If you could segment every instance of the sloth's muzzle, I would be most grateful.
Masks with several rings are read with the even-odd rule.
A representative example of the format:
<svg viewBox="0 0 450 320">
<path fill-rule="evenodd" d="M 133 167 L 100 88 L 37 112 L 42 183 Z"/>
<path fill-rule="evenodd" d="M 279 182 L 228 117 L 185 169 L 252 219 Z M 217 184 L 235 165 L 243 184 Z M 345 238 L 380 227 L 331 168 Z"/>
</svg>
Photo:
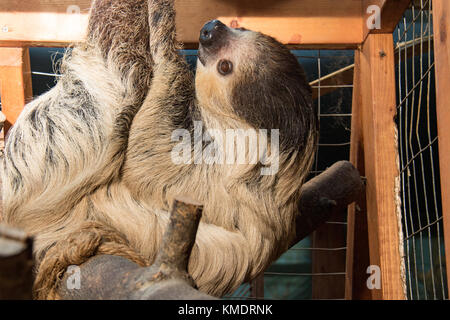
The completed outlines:
<svg viewBox="0 0 450 320">
<path fill-rule="evenodd" d="M 224 37 L 227 32 L 227 26 L 218 20 L 213 20 L 203 25 L 205 26 L 201 29 L 199 41 L 202 46 L 206 48 L 207 47 L 211 46 L 216 43 L 221 41 Z"/>
</svg>

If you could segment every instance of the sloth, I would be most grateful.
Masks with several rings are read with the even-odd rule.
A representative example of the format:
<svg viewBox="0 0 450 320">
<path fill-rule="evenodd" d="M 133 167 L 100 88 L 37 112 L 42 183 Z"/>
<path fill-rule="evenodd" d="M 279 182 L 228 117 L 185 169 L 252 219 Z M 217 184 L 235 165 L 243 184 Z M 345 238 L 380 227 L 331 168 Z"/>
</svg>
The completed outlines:
<svg viewBox="0 0 450 320">
<path fill-rule="evenodd" d="M 216 20 L 208 22 L 200 31 L 197 67 L 195 77 L 179 51 L 181 45 L 177 42 L 173 0 L 144 0 L 138 1 L 96 0 L 91 10 L 87 41 L 74 47 L 61 62 L 62 77 L 53 89 L 27 105 L 9 134 L 5 148 L 3 171 L 4 221 L 22 228 L 35 237 L 35 254 L 38 265 L 52 248 L 80 230 L 87 220 L 105 225 L 126 237 L 128 245 L 145 258 L 149 265 L 154 261 L 169 218 L 170 206 L 176 195 L 186 195 L 201 202 L 205 207 L 187 268 L 199 290 L 218 297 L 234 291 L 239 285 L 256 277 L 287 249 L 295 235 L 295 224 L 301 187 L 311 167 L 317 143 L 318 123 L 309 87 L 302 67 L 288 49 L 272 37 L 242 28 L 233 29 Z M 240 146 L 227 132 L 238 132 L 234 137 L 253 131 L 278 133 L 268 138 L 257 134 L 260 162 L 210 161 L 203 155 L 213 146 L 216 157 L 223 145 L 236 146 L 235 156 L 241 153 L 252 158 L 250 134 Z M 174 161 L 174 150 L 189 150 L 185 161 Z M 276 169 L 264 174 L 265 165 L 274 163 L 276 157 Z M 191 139 L 179 140 L 181 136 L 194 137 L 194 144 Z"/>
</svg>

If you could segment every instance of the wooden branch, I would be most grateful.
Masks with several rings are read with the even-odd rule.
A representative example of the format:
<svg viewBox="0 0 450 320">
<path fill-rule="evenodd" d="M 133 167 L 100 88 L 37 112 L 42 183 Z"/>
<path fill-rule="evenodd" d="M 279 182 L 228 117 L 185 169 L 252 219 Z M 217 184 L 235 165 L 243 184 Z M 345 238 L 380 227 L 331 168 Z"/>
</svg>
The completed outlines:
<svg viewBox="0 0 450 320">
<path fill-rule="evenodd" d="M 11 299 L 15 300 L 22 299 L 32 299 L 32 293 L 33 277 L 32 272 L 33 265 L 32 252 L 32 239 L 28 237 L 24 232 L 0 224 L 0 300 L 5 299 Z"/>
<path fill-rule="evenodd" d="M 296 220 L 296 239 L 291 245 L 293 245 L 307 236 L 330 218 L 333 214 L 337 214 L 358 198 L 364 190 L 364 184 L 359 173 L 349 161 L 341 161 L 336 163 L 318 176 L 312 179 L 303 186 L 299 206 L 299 215 Z"/>
<path fill-rule="evenodd" d="M 62 299 L 111 299 L 144 300 L 185 299 L 193 300 L 214 298 L 194 289 L 194 282 L 186 271 L 192 247 L 194 245 L 198 226 L 201 216 L 202 206 L 194 201 L 184 198 L 178 198 L 174 202 L 168 227 L 163 237 L 162 244 L 155 263 L 149 267 L 140 267 L 136 264 L 124 258 L 115 256 L 105 255 L 93 257 L 87 262 L 81 265 L 79 270 L 80 284 L 78 288 L 70 285 L 71 279 L 75 274 L 66 274 L 61 283 L 58 293 Z"/>
<path fill-rule="evenodd" d="M 187 272 L 189 259 L 193 246 L 194 246 L 199 223 L 202 214 L 203 206 L 187 198 L 179 197 L 174 202 L 169 224 L 162 241 L 162 245 L 156 260 L 153 266 L 158 269 L 163 273 L 167 275 L 177 275 L 188 281 L 192 281 Z"/>
</svg>

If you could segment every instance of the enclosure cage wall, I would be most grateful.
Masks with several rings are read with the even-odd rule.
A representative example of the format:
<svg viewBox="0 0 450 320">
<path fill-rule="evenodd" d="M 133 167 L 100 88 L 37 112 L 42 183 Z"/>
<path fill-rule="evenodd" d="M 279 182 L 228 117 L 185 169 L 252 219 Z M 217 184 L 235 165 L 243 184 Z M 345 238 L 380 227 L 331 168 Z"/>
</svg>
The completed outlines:
<svg viewBox="0 0 450 320">
<path fill-rule="evenodd" d="M 432 1 L 416 1 L 404 15 L 394 34 L 397 59 L 397 92 L 398 98 L 397 117 L 400 170 L 402 213 L 402 224 L 405 258 L 405 274 L 408 299 L 448 299 L 442 207 L 440 181 L 439 156 L 436 109 L 435 68 L 433 38 Z"/>
<path fill-rule="evenodd" d="M 274 5 L 274 1 L 251 2 L 191 0 L 184 2 L 176 1 L 181 39 L 187 48 L 182 52 L 194 69 L 198 34 L 201 24 L 216 17 L 231 26 L 260 30 L 275 37 L 289 47 L 303 66 L 313 89 L 313 96 L 321 124 L 319 147 L 310 177 L 314 177 L 338 160 L 349 159 L 359 171 L 366 184 L 366 193 L 346 211 L 333 218 L 287 252 L 261 275 L 250 283 L 243 285 L 226 299 L 448 299 L 448 275 L 450 256 L 450 111 L 450 33 L 450 2 L 446 0 L 290 0 Z M 65 50 L 59 48 L 84 39 L 83 31 L 91 1 L 46 1 L 30 0 L 26 6 L 11 0 L 4 0 L 0 5 L 0 75 L 2 110 L 6 116 L 5 130 L 10 129 L 27 101 L 53 86 L 57 74 L 52 66 L 52 59 L 58 60 Z M 79 18 L 66 13 L 67 6 L 75 4 L 81 8 Z M 379 8 L 379 27 L 370 28 L 370 22 Z M 51 15 L 58 27 L 39 18 L 41 13 Z M 370 282 L 371 276 L 379 276 L 379 281 Z"/>
</svg>

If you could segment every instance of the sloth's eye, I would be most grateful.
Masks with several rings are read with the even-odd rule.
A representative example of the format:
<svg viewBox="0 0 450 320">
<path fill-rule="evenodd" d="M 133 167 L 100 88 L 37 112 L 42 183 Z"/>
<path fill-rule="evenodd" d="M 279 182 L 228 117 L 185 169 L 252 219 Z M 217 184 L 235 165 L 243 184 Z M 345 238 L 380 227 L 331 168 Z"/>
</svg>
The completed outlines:
<svg viewBox="0 0 450 320">
<path fill-rule="evenodd" d="M 227 75 L 231 73 L 233 69 L 233 65 L 231 61 L 223 59 L 224 60 L 220 60 L 218 64 L 218 72 L 222 75 Z"/>
</svg>

